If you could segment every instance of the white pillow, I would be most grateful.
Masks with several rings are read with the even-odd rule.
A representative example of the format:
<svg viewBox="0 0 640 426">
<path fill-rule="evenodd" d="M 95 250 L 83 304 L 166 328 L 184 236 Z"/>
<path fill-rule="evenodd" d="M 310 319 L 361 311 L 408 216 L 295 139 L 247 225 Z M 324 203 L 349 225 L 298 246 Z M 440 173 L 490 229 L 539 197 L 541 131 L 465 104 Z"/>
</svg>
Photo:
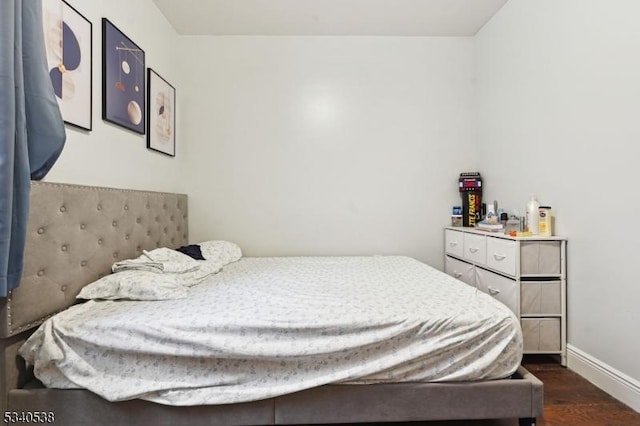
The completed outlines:
<svg viewBox="0 0 640 426">
<path fill-rule="evenodd" d="M 212 261 L 222 266 L 229 264 L 238 260 L 243 256 L 240 247 L 236 244 L 231 242 L 219 240 L 213 240 L 200 243 L 199 244 L 203 257 L 208 261 Z"/>
<path fill-rule="evenodd" d="M 154 272 L 136 270 L 122 271 L 108 275 L 84 287 L 76 298 L 85 299 L 104 299 L 111 300 L 122 299 L 146 301 L 176 299 L 183 298 L 188 295 L 188 289 L 176 279 L 176 274 L 163 274 Z"/>
</svg>

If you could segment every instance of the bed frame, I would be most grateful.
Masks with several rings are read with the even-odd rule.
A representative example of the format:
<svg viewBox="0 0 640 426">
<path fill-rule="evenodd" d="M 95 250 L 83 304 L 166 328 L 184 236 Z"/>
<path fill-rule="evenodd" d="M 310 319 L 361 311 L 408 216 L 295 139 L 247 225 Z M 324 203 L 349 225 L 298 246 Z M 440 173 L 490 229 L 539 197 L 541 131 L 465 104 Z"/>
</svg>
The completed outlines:
<svg viewBox="0 0 640 426">
<path fill-rule="evenodd" d="M 138 256 L 144 250 L 164 246 L 177 247 L 188 243 L 188 208 L 187 195 L 51 183 L 33 182 L 24 271 L 20 287 L 0 301 L 0 372 L 0 403 L 4 414 L 14 419 L 24 418 L 26 423 L 35 412 L 45 413 L 58 424 L 69 425 L 99 424 L 156 425 L 228 425 L 315 424 L 509 418 L 519 418 L 521 424 L 533 425 L 543 410 L 543 384 L 521 366 L 511 379 L 466 383 L 413 383 L 358 385 L 328 385 L 266 400 L 237 404 L 184 407 L 166 406 L 142 400 L 109 402 L 86 390 L 46 389 L 36 380 L 17 353 L 20 346 L 35 328 L 52 315 L 76 303 L 75 296 L 83 286 L 108 273 L 113 262 Z"/>
</svg>

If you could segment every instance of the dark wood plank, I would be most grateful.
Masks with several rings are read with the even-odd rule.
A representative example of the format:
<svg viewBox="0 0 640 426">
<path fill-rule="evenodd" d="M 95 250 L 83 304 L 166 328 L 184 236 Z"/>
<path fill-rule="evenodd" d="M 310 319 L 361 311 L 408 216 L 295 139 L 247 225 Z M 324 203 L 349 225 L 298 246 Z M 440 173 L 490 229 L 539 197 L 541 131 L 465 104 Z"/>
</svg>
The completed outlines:
<svg viewBox="0 0 640 426">
<path fill-rule="evenodd" d="M 554 426 L 559 425 L 582 426 L 625 426 L 640 425 L 640 414 L 614 398 L 574 372 L 561 366 L 550 357 L 540 356 L 527 356 L 522 364 L 545 384 L 545 402 L 544 415 L 538 422 L 538 426 Z"/>
</svg>

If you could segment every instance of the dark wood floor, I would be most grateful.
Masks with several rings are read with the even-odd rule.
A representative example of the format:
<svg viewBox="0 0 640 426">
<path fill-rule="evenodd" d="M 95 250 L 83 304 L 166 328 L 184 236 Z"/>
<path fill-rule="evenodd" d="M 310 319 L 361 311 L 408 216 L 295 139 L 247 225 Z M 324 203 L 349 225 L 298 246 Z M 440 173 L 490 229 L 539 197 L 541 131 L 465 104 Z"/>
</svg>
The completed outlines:
<svg viewBox="0 0 640 426">
<path fill-rule="evenodd" d="M 546 356 L 526 356 L 523 365 L 544 383 L 544 416 L 537 419 L 536 426 L 640 426 L 640 414 L 618 401 L 577 374 L 568 369 L 563 367 L 555 360 Z M 500 420 L 427 422 L 405 423 L 404 425 L 413 426 L 518 426 L 518 419 L 502 419 Z"/>
<path fill-rule="evenodd" d="M 538 425 L 543 426 L 569 425 L 602 426 L 625 426 L 640 425 L 640 414 L 618 401 L 577 374 L 566 368 L 562 367 L 549 357 L 527 357 L 523 365 L 544 383 L 544 395 L 545 401 L 543 418 L 539 419 Z"/>
</svg>

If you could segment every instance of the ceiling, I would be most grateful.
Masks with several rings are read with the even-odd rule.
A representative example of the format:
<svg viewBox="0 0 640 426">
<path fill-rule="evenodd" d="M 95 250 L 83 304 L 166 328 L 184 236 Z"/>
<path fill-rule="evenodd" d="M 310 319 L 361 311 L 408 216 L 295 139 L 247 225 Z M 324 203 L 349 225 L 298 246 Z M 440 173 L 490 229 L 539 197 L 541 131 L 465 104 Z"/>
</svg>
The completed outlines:
<svg viewBox="0 0 640 426">
<path fill-rule="evenodd" d="M 508 0 L 177 0 L 152 0 L 179 34 L 188 35 L 247 35 L 304 36 L 330 35 L 345 36 L 473 36 Z"/>
</svg>

